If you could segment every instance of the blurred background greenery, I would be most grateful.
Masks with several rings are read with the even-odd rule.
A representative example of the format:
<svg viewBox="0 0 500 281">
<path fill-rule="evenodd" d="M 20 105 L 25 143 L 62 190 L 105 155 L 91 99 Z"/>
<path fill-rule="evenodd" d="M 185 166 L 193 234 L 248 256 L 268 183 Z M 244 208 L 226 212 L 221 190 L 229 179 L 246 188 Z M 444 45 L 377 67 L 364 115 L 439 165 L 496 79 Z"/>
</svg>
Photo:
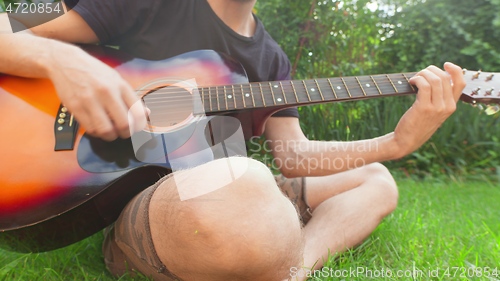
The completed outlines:
<svg viewBox="0 0 500 281">
<path fill-rule="evenodd" d="M 451 61 L 467 69 L 500 72 L 500 0 L 376 0 L 314 1 L 293 0 L 287 1 L 267 0 L 258 2 L 256 12 L 265 24 L 270 34 L 277 40 L 288 55 L 293 65 L 294 78 L 304 79 L 308 78 L 346 76 L 417 71 L 432 64 L 442 67 L 444 62 Z M 495 130 L 500 124 L 500 115 L 489 116 L 479 109 L 466 104 L 459 104 L 457 111 L 423 147 L 403 159 L 386 163 L 393 172 L 416 178 L 446 174 L 455 177 L 500 179 L 500 131 Z M 411 105 L 415 97 L 399 97 L 373 100 L 320 105 L 300 108 L 302 126 L 308 137 L 315 139 L 357 140 L 379 136 L 393 130 L 402 115 Z"/>
</svg>

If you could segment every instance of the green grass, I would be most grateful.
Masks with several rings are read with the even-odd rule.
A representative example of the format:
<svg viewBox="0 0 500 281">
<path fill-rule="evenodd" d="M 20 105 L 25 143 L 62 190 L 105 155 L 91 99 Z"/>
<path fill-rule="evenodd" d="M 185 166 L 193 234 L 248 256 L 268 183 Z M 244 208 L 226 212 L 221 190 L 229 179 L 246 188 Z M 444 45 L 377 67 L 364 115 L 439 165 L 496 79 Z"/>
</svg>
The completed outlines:
<svg viewBox="0 0 500 281">
<path fill-rule="evenodd" d="M 401 192 L 399 208 L 382 223 L 364 244 L 352 251 L 331 258 L 326 266 L 335 269 L 360 269 L 379 270 L 391 271 L 394 275 L 399 271 L 404 274 L 415 269 L 426 273 L 431 270 L 438 273 L 436 278 L 423 277 L 417 270 L 414 278 L 375 278 L 371 280 L 500 280 L 500 275 L 494 279 L 484 277 L 478 278 L 471 268 L 476 267 L 477 272 L 487 267 L 500 269 L 500 185 L 476 182 L 454 183 L 446 181 L 424 182 L 415 182 L 406 180 L 399 183 Z M 463 270 L 468 275 L 468 270 L 472 278 L 459 278 Z M 365 280 L 358 275 L 358 278 L 345 278 L 345 280 Z M 339 278 L 325 278 L 317 280 L 342 280 Z M 447 269 L 449 274 L 445 274 Z"/>
<path fill-rule="evenodd" d="M 439 277 L 433 278 L 418 276 L 414 278 L 409 277 L 397 278 L 366 278 L 361 274 L 356 277 L 338 278 L 311 278 L 315 280 L 496 280 L 500 278 L 489 279 L 485 277 L 459 278 L 460 273 L 469 271 L 473 273 L 470 268 L 500 268 L 500 188 L 498 184 L 474 182 L 459 183 L 448 180 L 437 180 L 417 182 L 409 180 L 400 180 L 400 203 L 398 209 L 386 219 L 364 243 L 354 250 L 338 255 L 333 255 L 326 265 L 326 269 L 341 270 L 372 270 L 372 274 L 390 270 L 395 275 L 398 270 L 405 272 L 414 268 L 423 271 L 439 269 Z M 117 280 L 108 274 L 103 264 L 101 250 L 102 232 L 74 245 L 48 253 L 34 254 L 19 254 L 0 250 L 0 280 Z M 119 280 L 147 280 L 144 278 L 123 277 Z M 445 269 L 449 269 L 449 277 L 445 276 Z"/>
</svg>

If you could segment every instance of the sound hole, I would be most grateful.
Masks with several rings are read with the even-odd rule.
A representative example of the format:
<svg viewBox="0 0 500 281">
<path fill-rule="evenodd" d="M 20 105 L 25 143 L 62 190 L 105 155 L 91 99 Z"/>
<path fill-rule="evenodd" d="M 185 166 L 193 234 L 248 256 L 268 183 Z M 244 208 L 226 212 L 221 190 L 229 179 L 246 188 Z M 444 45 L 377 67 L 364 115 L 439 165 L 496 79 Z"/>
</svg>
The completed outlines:
<svg viewBox="0 0 500 281">
<path fill-rule="evenodd" d="M 166 87 L 162 87 L 148 93 L 142 98 L 146 106 L 151 111 L 149 117 L 149 126 L 152 131 L 160 131 L 165 132 L 174 130 L 184 125 L 192 119 L 193 107 L 193 99 L 191 93 L 184 88 L 176 86 L 168 86 Z"/>
</svg>

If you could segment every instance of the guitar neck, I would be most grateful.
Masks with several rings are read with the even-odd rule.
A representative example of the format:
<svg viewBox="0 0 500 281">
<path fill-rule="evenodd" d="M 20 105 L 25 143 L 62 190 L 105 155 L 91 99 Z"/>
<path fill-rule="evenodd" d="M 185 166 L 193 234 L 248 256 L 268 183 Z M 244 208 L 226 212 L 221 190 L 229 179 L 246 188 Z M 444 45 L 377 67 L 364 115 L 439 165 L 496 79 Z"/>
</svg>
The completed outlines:
<svg viewBox="0 0 500 281">
<path fill-rule="evenodd" d="M 262 82 L 198 88 L 198 93 L 202 99 L 203 105 L 206 113 L 220 113 L 241 110 L 278 107 L 282 108 L 332 102 L 356 100 L 388 96 L 412 94 L 416 93 L 416 88 L 409 83 L 409 79 L 417 73 L 407 73 L 380 75 L 314 79 L 308 80 L 298 80 L 267 82 Z"/>
</svg>

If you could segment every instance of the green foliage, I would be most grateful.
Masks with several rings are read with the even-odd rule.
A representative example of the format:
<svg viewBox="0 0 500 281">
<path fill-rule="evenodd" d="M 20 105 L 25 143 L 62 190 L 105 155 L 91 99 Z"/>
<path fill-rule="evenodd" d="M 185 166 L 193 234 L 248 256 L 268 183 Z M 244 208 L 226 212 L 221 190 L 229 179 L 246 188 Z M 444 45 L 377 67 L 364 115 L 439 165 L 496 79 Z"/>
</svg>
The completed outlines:
<svg viewBox="0 0 500 281">
<path fill-rule="evenodd" d="M 417 71 L 431 64 L 440 65 L 446 61 L 452 61 L 468 69 L 481 69 L 492 72 L 500 72 L 500 0 L 467 1 L 463 0 L 389 0 L 369 1 L 365 0 L 329 1 L 324 2 L 292 0 L 283 5 L 282 1 L 269 0 L 258 3 L 257 12 L 271 34 L 275 37 L 292 61 L 295 78 L 307 78 L 364 75 L 382 73 Z M 498 116 L 487 116 L 479 110 L 460 104 L 458 110 L 426 144 L 416 152 L 399 161 L 387 163 L 392 169 L 399 169 L 410 175 L 421 176 L 446 173 L 453 173 L 460 176 L 480 174 L 493 175 L 500 164 L 498 156 L 500 152 L 500 133 L 496 129 L 500 121 Z M 401 116 L 411 105 L 414 98 L 391 98 L 358 102 L 321 105 L 300 108 L 302 128 L 309 138 L 324 140 L 352 140 L 376 137 L 393 130 Z"/>
<path fill-rule="evenodd" d="M 500 0 L 480 0 L 476 1 L 454 0 L 437 0 L 419 1 L 411 5 L 406 4 L 404 0 L 396 0 L 393 4 L 401 10 L 388 19 L 391 27 L 385 31 L 393 33 L 392 37 L 384 42 L 384 48 L 391 51 L 385 53 L 385 64 L 403 70 L 414 66 L 421 68 L 429 64 L 437 64 L 441 65 L 446 61 L 453 61 L 469 69 L 482 69 L 494 72 L 500 71 L 500 51 L 498 47 L 500 43 Z"/>
<path fill-rule="evenodd" d="M 304 78 L 321 76 L 345 76 L 364 73 L 365 71 L 370 70 L 378 63 L 376 58 L 379 33 L 377 26 L 379 19 L 379 11 L 370 11 L 365 4 L 371 2 L 366 0 L 352 1 L 335 1 L 311 2 L 294 0 L 286 3 L 285 8 L 281 1 L 263 1 L 258 3 L 258 15 L 262 17 L 267 29 L 280 44 L 284 50 L 289 56 L 294 66 L 294 73 L 296 78 Z"/>
</svg>

